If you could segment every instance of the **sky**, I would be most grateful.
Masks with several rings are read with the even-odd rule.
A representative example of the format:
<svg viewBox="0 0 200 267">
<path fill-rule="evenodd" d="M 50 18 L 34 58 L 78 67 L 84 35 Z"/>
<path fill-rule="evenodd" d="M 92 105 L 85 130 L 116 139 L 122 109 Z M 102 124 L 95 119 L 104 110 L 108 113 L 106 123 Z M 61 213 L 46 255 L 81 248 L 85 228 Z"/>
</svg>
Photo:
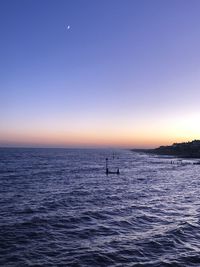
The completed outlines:
<svg viewBox="0 0 200 267">
<path fill-rule="evenodd" d="M 34 146 L 79 147 L 107 146 L 130 147 L 153 147 L 200 138 L 200 15 L 200 0 L 0 0 L 0 146 Z"/>
</svg>

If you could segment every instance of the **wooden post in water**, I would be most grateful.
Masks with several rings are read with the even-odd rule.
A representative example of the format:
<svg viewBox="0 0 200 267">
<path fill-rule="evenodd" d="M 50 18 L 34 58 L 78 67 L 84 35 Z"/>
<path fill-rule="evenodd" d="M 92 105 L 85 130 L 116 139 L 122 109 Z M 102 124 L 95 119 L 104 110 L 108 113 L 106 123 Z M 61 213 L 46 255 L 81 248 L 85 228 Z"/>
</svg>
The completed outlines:
<svg viewBox="0 0 200 267">
<path fill-rule="evenodd" d="M 106 174 L 108 174 L 109 173 L 108 168 L 108 158 L 106 158 Z"/>
<path fill-rule="evenodd" d="M 112 171 L 110 170 L 109 172 L 108 163 L 108 158 L 106 158 L 106 175 L 111 174 L 120 174 L 119 168 L 118 167 L 116 171 Z"/>
</svg>

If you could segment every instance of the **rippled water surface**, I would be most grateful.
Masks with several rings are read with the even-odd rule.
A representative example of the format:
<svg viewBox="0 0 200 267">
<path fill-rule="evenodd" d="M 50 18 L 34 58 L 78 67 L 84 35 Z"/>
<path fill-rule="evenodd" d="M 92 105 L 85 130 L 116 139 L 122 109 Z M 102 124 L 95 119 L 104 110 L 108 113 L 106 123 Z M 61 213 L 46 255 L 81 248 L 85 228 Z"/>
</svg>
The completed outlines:
<svg viewBox="0 0 200 267">
<path fill-rule="evenodd" d="M 105 150 L 29 149 L 0 149 L 0 266 L 78 266 L 88 267 L 93 266 L 154 266 L 200 266 L 200 165 L 192 165 L 189 159 L 181 164 L 174 158 L 175 164 L 171 164 L 171 158 L 158 157 L 151 155 L 139 154 L 124 150 L 115 151 L 113 160 L 113 151 Z M 110 168 L 120 168 L 120 175 L 112 174 L 105 176 L 105 157 L 109 158 Z"/>
</svg>

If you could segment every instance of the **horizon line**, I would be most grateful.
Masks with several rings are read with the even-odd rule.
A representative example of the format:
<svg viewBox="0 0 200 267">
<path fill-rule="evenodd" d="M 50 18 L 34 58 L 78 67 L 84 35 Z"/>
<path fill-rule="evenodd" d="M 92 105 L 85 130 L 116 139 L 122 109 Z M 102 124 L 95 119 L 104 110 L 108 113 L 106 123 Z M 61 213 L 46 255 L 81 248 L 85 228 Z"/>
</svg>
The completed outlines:
<svg viewBox="0 0 200 267">
<path fill-rule="evenodd" d="M 33 146 L 29 145 L 25 146 L 16 146 L 18 145 L 12 146 L 1 146 L 0 144 L 0 149 L 92 149 L 90 150 L 95 149 L 123 149 L 127 150 L 138 149 L 150 149 L 152 148 L 142 147 L 131 147 L 108 146 L 75 146 L 69 147 L 71 146 L 66 147 L 62 146 Z"/>
</svg>

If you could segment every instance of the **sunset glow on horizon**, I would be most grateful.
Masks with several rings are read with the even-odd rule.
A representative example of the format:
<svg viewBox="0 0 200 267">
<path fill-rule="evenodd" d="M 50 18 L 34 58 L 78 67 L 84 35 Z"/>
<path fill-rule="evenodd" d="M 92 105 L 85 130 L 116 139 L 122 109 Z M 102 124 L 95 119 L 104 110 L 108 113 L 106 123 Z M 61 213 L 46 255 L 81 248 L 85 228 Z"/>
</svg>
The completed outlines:
<svg viewBox="0 0 200 267">
<path fill-rule="evenodd" d="M 29 1 L 19 0 L 15 2 L 2 0 L 0 4 L 1 39 L 0 48 L 1 61 L 0 66 L 1 73 L 0 82 L 0 146 L 100 147 L 151 148 L 178 142 L 189 141 L 200 138 L 200 128 L 199 123 L 200 111 L 199 102 L 200 92 L 199 88 L 200 82 L 200 18 L 199 14 L 200 4 L 198 0 L 173 0 L 165 1 L 129 0 L 123 1 L 117 0 L 105 1 L 55 0 Z"/>
</svg>

